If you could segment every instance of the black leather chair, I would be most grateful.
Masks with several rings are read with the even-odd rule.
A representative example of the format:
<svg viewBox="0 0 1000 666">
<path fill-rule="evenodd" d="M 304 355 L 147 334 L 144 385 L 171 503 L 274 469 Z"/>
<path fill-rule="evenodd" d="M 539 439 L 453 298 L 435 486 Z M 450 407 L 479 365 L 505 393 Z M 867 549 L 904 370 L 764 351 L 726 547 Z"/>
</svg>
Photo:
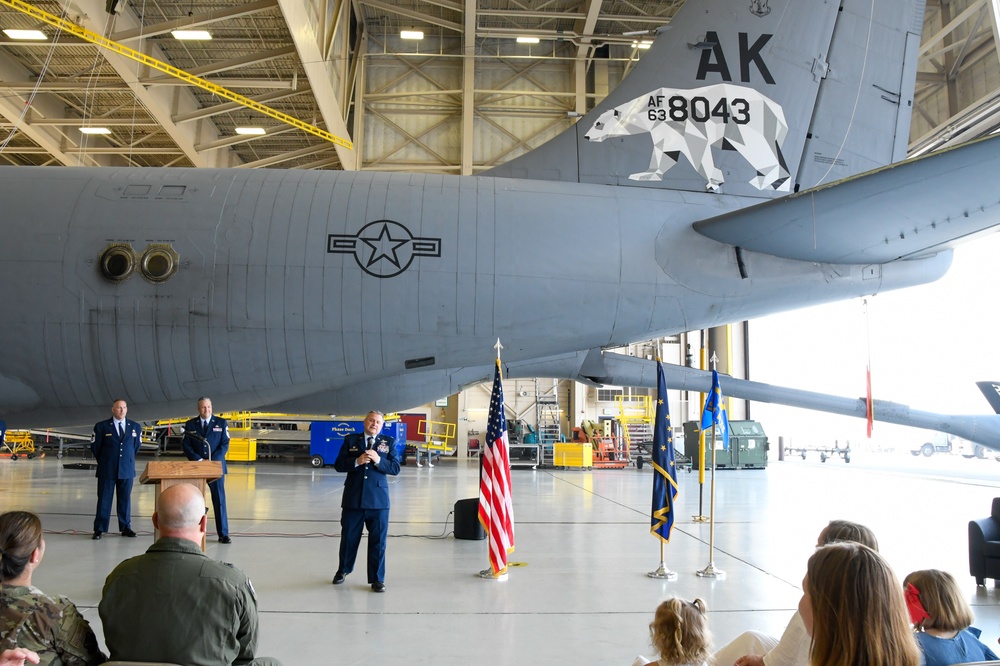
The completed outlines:
<svg viewBox="0 0 1000 666">
<path fill-rule="evenodd" d="M 976 578 L 977 585 L 985 585 L 985 578 L 1000 580 L 1000 497 L 994 498 L 990 517 L 969 522 L 969 552 L 970 574 Z"/>
</svg>

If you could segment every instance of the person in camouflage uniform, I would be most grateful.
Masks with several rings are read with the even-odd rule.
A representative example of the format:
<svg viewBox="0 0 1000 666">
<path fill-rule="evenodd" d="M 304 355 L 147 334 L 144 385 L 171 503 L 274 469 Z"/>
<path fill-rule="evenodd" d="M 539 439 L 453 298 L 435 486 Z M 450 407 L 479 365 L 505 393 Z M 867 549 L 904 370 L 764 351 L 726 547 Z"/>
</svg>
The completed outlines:
<svg viewBox="0 0 1000 666">
<path fill-rule="evenodd" d="M 23 511 L 12 511 L 0 515 L 0 650 L 24 648 L 38 653 L 41 665 L 58 665 L 77 666 L 103 663 L 106 659 L 90 626 L 71 601 L 64 597 L 48 595 L 31 585 L 32 574 L 43 558 L 45 547 L 40 519 L 35 514 Z"/>
</svg>

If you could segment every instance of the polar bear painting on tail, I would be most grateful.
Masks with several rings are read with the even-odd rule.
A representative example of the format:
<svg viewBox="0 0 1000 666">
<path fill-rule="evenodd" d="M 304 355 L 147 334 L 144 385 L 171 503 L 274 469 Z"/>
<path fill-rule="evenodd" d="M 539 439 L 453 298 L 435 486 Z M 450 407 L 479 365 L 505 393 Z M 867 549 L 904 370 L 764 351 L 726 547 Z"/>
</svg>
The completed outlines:
<svg viewBox="0 0 1000 666">
<path fill-rule="evenodd" d="M 679 155 L 683 155 L 707 182 L 706 189 L 716 192 L 724 180 L 721 170 L 716 167 L 712 151 L 716 147 L 739 152 L 758 173 L 749 182 L 757 188 L 790 191 L 790 176 L 780 149 L 788 130 L 781 106 L 754 89 L 730 84 L 719 84 L 690 90 L 661 88 L 604 112 L 585 135 L 589 141 L 600 142 L 608 138 L 647 133 L 652 137 L 653 151 L 648 171 L 630 174 L 630 179 L 642 181 L 661 181 L 664 173 L 677 163 Z"/>
</svg>

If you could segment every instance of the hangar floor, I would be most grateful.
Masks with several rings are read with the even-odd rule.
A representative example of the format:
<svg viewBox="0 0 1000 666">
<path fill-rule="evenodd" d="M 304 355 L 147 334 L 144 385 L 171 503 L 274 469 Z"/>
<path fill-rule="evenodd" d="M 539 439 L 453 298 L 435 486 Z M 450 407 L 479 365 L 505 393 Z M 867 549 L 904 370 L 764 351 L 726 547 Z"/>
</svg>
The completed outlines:
<svg viewBox="0 0 1000 666">
<path fill-rule="evenodd" d="M 709 525 L 692 521 L 699 508 L 698 475 L 680 472 L 679 519 L 666 550 L 666 565 L 680 575 L 670 583 L 645 576 L 660 564 L 658 541 L 648 534 L 651 470 L 512 470 L 517 544 L 509 580 L 500 583 L 476 576 L 488 564 L 485 542 L 453 539 L 450 513 L 456 500 L 477 496 L 478 465 L 475 459 L 444 459 L 433 468 L 406 466 L 393 483 L 386 594 L 373 594 L 365 583 L 363 543 L 357 571 L 339 588 L 330 584 L 336 565 L 343 477 L 331 468 L 316 470 L 301 462 L 260 462 L 255 465 L 231 464 L 227 485 L 233 544 L 225 547 L 209 540 L 209 555 L 241 566 L 252 577 L 261 610 L 260 653 L 293 664 L 496 664 L 629 664 L 637 654 L 651 654 L 647 626 L 657 603 L 668 595 L 706 599 L 717 646 L 750 627 L 779 635 L 800 598 L 800 582 L 820 528 L 832 517 L 852 519 L 872 526 L 899 576 L 919 567 L 951 570 L 967 593 L 987 644 L 995 647 L 1000 631 L 1000 588 L 976 587 L 967 566 L 967 521 L 988 515 L 1000 475 L 1000 462 L 853 453 L 851 463 L 790 460 L 762 470 L 718 471 L 714 564 L 727 575 L 719 581 L 694 575 L 709 562 Z M 121 559 L 141 553 L 150 543 L 153 488 L 136 485 L 133 497 L 133 526 L 140 534 L 136 540 L 109 535 L 99 542 L 90 539 L 96 493 L 93 472 L 67 469 L 52 455 L 44 459 L 0 460 L 0 507 L 30 509 L 40 514 L 47 532 L 46 556 L 33 581 L 43 590 L 70 596 L 102 635 L 96 608 L 105 576 Z M 941 475 L 944 463 L 970 465 L 967 470 Z M 710 485 L 705 484 L 704 507 L 708 514 Z"/>
</svg>

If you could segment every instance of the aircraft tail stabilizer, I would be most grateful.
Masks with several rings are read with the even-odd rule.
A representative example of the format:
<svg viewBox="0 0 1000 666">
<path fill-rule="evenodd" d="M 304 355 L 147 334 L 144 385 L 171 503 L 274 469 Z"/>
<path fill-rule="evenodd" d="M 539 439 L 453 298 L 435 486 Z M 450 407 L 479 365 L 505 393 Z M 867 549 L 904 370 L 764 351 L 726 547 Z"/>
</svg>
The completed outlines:
<svg viewBox="0 0 1000 666">
<path fill-rule="evenodd" d="M 984 381 L 980 381 L 975 383 L 986 399 L 997 414 L 1000 414 L 1000 382 Z"/>
<path fill-rule="evenodd" d="M 908 137 L 918 50 L 923 20 L 924 0 L 845 0 L 841 3 L 794 0 L 702 0 L 686 3 L 626 78 L 607 97 L 568 130 L 542 146 L 484 173 L 491 176 L 663 188 L 770 198 L 871 170 L 904 158 Z"/>
</svg>

